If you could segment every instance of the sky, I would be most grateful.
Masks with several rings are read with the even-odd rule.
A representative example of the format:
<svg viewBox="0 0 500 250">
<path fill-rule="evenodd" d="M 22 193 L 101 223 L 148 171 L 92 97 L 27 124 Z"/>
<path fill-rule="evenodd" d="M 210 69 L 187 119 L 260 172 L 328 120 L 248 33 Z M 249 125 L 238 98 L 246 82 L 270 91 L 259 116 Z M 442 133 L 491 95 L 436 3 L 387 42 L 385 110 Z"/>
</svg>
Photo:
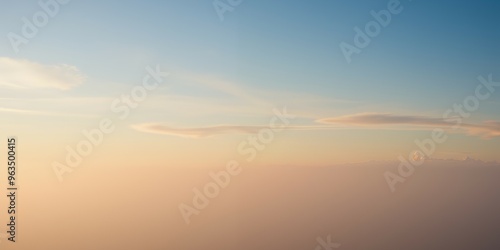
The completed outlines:
<svg viewBox="0 0 500 250">
<path fill-rule="evenodd" d="M 109 209 L 129 205 L 128 194 L 140 196 L 140 192 L 128 186 L 132 181 L 152 192 L 169 188 L 180 192 L 162 191 L 170 200 L 158 203 L 148 219 L 165 211 L 172 212 L 175 223 L 184 223 L 175 206 L 191 195 L 191 187 L 205 180 L 209 171 L 223 169 L 231 159 L 261 170 L 267 167 L 313 168 L 320 177 L 322 168 L 342 164 L 369 162 L 399 162 L 401 157 L 411 160 L 476 160 L 484 164 L 500 161 L 500 60 L 500 1 L 420 1 L 416 0 L 300 1 L 243 0 L 239 2 L 189 0 L 181 1 L 83 1 L 43 0 L 39 1 L 4 1 L 0 14 L 0 136 L 17 136 L 23 169 L 19 172 L 26 184 L 26 203 L 38 207 L 47 214 L 75 220 L 86 225 L 77 232 L 86 233 L 92 226 L 77 219 L 70 211 L 83 207 L 105 221 L 106 216 L 93 201 L 103 203 Z M 80 199 L 57 210 L 42 201 L 36 190 L 50 195 L 55 200 Z M 86 143 L 90 146 L 90 154 L 75 156 L 73 152 Z M 27 216 L 36 222 L 33 231 L 48 222 L 33 214 Z M 116 198 L 116 203 L 107 203 L 108 194 Z M 85 136 L 99 130 L 102 137 Z M 386 190 L 383 174 L 376 172 L 380 180 Z M 113 223 L 121 217 L 112 217 L 109 222 Z M 172 182 L 166 185 L 161 176 Z M 88 192 L 99 193 L 93 198 Z M 170 228 L 170 232 L 183 233 Z"/>
<path fill-rule="evenodd" d="M 231 11 L 223 12 L 223 21 L 210 1 L 123 1 L 119 4 L 93 1 L 71 1 L 60 8 L 27 44 L 19 44 L 17 54 L 8 38 L 1 40 L 2 60 L 6 71 L 13 67 L 39 72 L 39 82 L 17 82 L 22 88 L 7 84 L 17 79 L 2 79 L 2 120 L 16 122 L 5 125 L 10 133 L 25 134 L 36 143 L 42 144 L 50 140 L 50 149 L 33 148 L 33 151 L 54 150 L 43 154 L 54 158 L 64 153 L 65 144 L 77 144 L 80 130 L 92 128 L 96 122 L 110 114 L 110 103 L 142 81 L 148 66 L 161 65 L 163 71 L 170 72 L 166 85 L 154 90 L 126 120 L 120 121 L 119 128 L 103 146 L 117 143 L 115 150 L 132 150 L 125 142 L 138 139 L 144 154 L 155 154 L 149 148 L 173 147 L 175 162 L 187 166 L 211 165 L 232 155 L 219 149 L 224 145 L 230 148 L 247 135 L 227 131 L 209 138 L 185 138 L 174 135 L 151 136 L 134 129 L 143 124 L 164 124 L 176 128 L 204 128 L 214 126 L 262 126 L 273 114 L 272 108 L 285 108 L 296 117 L 292 125 L 315 127 L 321 119 L 367 114 L 440 118 L 454 103 L 462 103 L 467 96 L 473 95 L 480 76 L 497 78 L 500 34 L 496 12 L 498 5 L 496 1 L 445 3 L 403 1 L 399 3 L 399 14 L 391 14 L 391 19 L 359 54 L 352 54 L 349 64 L 340 47 L 342 42 L 354 45 L 355 27 L 363 27 L 375 18 L 369 12 L 387 10 L 389 1 L 316 1 L 312 3 L 303 1 L 272 2 L 266 1 L 245 1 Z M 414 139 L 427 137 L 433 125 L 415 126 L 410 124 L 382 124 L 378 126 L 358 126 L 351 124 L 329 124 L 333 129 L 305 129 L 298 131 L 286 131 L 276 143 L 269 164 L 286 164 L 321 165 L 372 160 L 391 160 L 412 150 Z M 448 142 L 439 146 L 435 157 L 462 158 L 468 155 L 490 161 L 500 160 L 494 150 L 498 145 L 496 135 L 484 137 L 471 135 L 466 130 L 451 134 Z M 9 3 L 2 16 L 0 29 L 22 35 L 23 17 L 30 19 L 42 9 L 36 2 Z M 498 109 L 500 97 L 494 92 L 463 122 L 474 124 L 499 120 Z M 147 164 L 171 165 L 171 160 L 149 155 Z M 207 159 L 185 159 L 186 154 L 208 154 Z M 43 133 L 22 127 L 35 124 Z M 61 81 L 56 84 L 44 73 Z M 51 67 L 66 67 L 50 73 Z M 119 157 L 107 157 L 111 161 L 120 161 Z"/>
</svg>

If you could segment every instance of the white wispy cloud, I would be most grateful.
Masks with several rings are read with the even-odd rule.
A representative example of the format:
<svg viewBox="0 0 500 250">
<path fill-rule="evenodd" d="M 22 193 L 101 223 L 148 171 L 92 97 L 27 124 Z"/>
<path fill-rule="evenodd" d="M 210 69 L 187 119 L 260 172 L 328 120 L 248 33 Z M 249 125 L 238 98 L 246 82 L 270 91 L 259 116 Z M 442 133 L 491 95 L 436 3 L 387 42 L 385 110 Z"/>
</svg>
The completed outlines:
<svg viewBox="0 0 500 250">
<path fill-rule="evenodd" d="M 34 110 L 23 109 L 7 108 L 0 107 L 0 113 L 9 113 L 23 115 L 27 115 L 48 116 L 54 116 L 75 117 L 97 117 L 94 115 L 77 114 L 71 113 L 63 113 L 46 111 Z"/>
<path fill-rule="evenodd" d="M 46 65 L 26 60 L 15 59 L 4 57 L 0 57 L 0 87 L 15 89 L 52 89 L 67 90 L 84 83 L 85 77 L 76 67 L 64 64 L 54 65 Z"/>
<path fill-rule="evenodd" d="M 180 72 L 174 76 L 185 84 L 199 86 L 211 89 L 229 95 L 256 105 L 270 105 L 271 103 L 266 100 L 260 98 L 253 94 L 253 90 L 245 87 L 241 84 L 230 80 L 215 76 L 211 75 L 202 75 L 190 73 L 184 73 Z"/>
<path fill-rule="evenodd" d="M 269 126 L 261 125 L 219 125 L 200 127 L 174 127 L 160 123 L 146 123 L 144 124 L 137 124 L 130 126 L 134 129 L 143 132 L 169 135 L 190 138 L 201 138 L 227 134 L 254 134 L 259 132 L 260 130 L 269 128 Z M 331 129 L 331 126 L 326 126 L 305 125 L 301 126 L 289 126 L 282 128 L 285 130 L 318 130 Z"/>
<path fill-rule="evenodd" d="M 324 96 L 320 93 L 309 93 L 272 89 L 267 88 L 258 84 L 247 84 L 220 76 L 195 73 L 178 70 L 171 76 L 177 84 L 166 93 L 156 93 L 143 105 L 149 110 L 163 115 L 172 113 L 178 115 L 180 110 L 187 116 L 214 115 L 225 115 L 233 117 L 249 116 L 261 117 L 267 115 L 269 110 L 277 106 L 286 106 L 294 110 L 294 115 L 307 119 L 313 119 L 334 114 L 342 109 L 359 107 L 362 103 L 358 101 Z"/>
</svg>

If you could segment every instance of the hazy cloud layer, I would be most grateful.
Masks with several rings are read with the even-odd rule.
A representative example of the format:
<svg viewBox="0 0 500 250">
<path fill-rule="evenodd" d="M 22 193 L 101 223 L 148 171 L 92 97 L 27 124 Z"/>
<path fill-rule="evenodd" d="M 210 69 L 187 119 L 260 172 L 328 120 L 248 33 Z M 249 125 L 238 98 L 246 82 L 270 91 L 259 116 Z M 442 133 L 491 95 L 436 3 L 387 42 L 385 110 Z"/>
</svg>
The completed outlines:
<svg viewBox="0 0 500 250">
<path fill-rule="evenodd" d="M 0 57 L 0 87 L 18 89 L 30 89 L 47 88 L 65 90 L 72 88 L 81 84 L 84 82 L 85 78 L 76 67 L 64 64 L 56 65 L 44 65 L 26 60 L 21 60 L 4 57 Z"/>
</svg>

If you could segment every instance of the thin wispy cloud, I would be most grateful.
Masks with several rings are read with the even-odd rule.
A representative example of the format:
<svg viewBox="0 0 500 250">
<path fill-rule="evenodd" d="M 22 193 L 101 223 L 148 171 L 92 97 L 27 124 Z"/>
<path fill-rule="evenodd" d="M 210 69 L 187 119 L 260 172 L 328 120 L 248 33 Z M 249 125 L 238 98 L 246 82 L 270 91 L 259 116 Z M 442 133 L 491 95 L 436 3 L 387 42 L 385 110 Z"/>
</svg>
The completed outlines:
<svg viewBox="0 0 500 250">
<path fill-rule="evenodd" d="M 326 118 L 318 120 L 318 122 L 325 124 L 347 125 L 355 127 L 376 128 L 383 128 L 387 126 L 408 126 L 424 130 L 431 130 L 436 128 L 449 129 L 457 129 L 457 132 L 461 132 L 470 135 L 480 136 L 484 138 L 491 138 L 500 136 L 500 122 L 494 121 L 486 121 L 480 124 L 465 123 L 461 123 L 459 127 L 454 127 L 458 124 L 452 119 L 447 119 L 425 116 L 400 115 L 396 115 L 385 113 L 360 113 L 362 114 L 357 114 L 338 117 Z"/>
<path fill-rule="evenodd" d="M 28 110 L 19 109 L 5 108 L 1 108 L 0 106 L 0 112 L 5 113 L 16 113 L 21 114 L 38 115 L 51 115 L 51 113 L 47 112 L 40 111 Z"/>
<path fill-rule="evenodd" d="M 316 120 L 315 124 L 308 125 L 288 126 L 284 130 L 297 130 L 306 131 L 321 130 L 344 129 L 372 129 L 395 130 L 404 130 L 408 129 L 417 130 L 432 130 L 436 128 L 441 128 L 454 133 L 460 133 L 488 138 L 500 136 L 500 122 L 492 121 L 488 121 L 478 124 L 462 123 L 457 129 L 453 129 L 456 123 L 439 118 L 424 116 L 396 115 L 385 113 L 363 113 L 350 115 Z M 132 125 L 133 129 L 143 132 L 153 133 L 184 137 L 193 138 L 201 138 L 226 134 L 246 134 L 257 133 L 262 129 L 269 128 L 268 126 L 260 125 L 219 125 L 199 127 L 175 127 L 160 123 L 146 123 Z M 319 123 L 324 125 L 317 125 Z"/>
<path fill-rule="evenodd" d="M 176 77 L 181 80 L 182 80 L 187 84 L 194 84 L 198 86 L 201 86 L 215 90 L 246 101 L 258 105 L 270 105 L 271 103 L 256 96 L 250 93 L 253 91 L 244 87 L 240 84 L 234 82 L 223 78 L 211 75 L 202 75 L 183 73 L 179 73 Z"/>
<path fill-rule="evenodd" d="M 254 134 L 263 129 L 269 129 L 269 126 L 251 125 L 220 125 L 200 127 L 173 127 L 165 124 L 157 123 L 148 123 L 144 124 L 137 124 L 130 126 L 134 129 L 143 132 L 169 135 L 190 138 L 204 138 L 218 135 L 233 134 Z M 302 126 L 288 126 L 283 128 L 283 130 L 323 130 L 332 129 L 332 126 L 319 126 L 313 125 L 309 126 L 306 125 Z"/>
<path fill-rule="evenodd" d="M 454 124 L 443 119 L 439 118 L 423 116 L 399 115 L 395 115 L 387 113 L 361 113 L 357 114 L 335 117 L 319 119 L 318 122 L 322 123 L 331 124 L 340 124 L 360 126 L 390 125 L 410 125 L 431 126 L 435 126 L 439 127 L 444 126 L 453 126 Z"/>
<path fill-rule="evenodd" d="M 238 134 L 255 133 L 266 126 L 244 126 L 224 125 L 210 126 L 204 127 L 182 128 L 167 126 L 167 125 L 151 123 L 152 124 L 143 124 L 133 125 L 132 127 L 137 130 L 144 132 L 164 134 L 190 138 L 199 138 L 208 137 L 216 135 L 227 134 Z"/>
<path fill-rule="evenodd" d="M 13 98 L 8 97 L 4 98 L 0 98 L 0 101 L 7 101 L 11 103 L 27 103 L 25 102 L 35 103 L 66 104 L 70 103 L 79 104 L 84 104 L 88 105 L 89 104 L 104 103 L 112 101 L 112 97 L 76 97 L 44 98 Z"/>
<path fill-rule="evenodd" d="M 4 57 L 0 57 L 0 87 L 14 89 L 52 89 L 67 90 L 84 83 L 85 77 L 76 67 L 64 64 L 54 65 L 46 65 L 26 60 L 15 59 Z"/>
<path fill-rule="evenodd" d="M 240 81 L 236 81 L 217 75 L 207 75 L 179 70 L 172 76 L 176 81 L 176 88 L 170 90 L 169 95 L 161 94 L 156 95 L 155 106 L 156 110 L 173 108 L 177 112 L 176 106 L 182 105 L 186 108 L 192 108 L 188 114 L 193 114 L 222 113 L 233 116 L 246 115 L 265 115 L 270 108 L 277 106 L 287 106 L 294 109 L 296 115 L 304 118 L 313 119 L 332 114 L 332 106 L 339 110 L 346 107 L 354 107 L 363 104 L 358 101 L 332 97 L 327 97 L 320 94 L 314 93 L 297 92 L 257 87 L 253 84 L 245 84 Z M 194 95 L 186 95 L 186 93 L 198 93 Z M 152 105 L 153 101 L 147 104 Z"/>
<path fill-rule="evenodd" d="M 77 114 L 65 113 L 52 112 L 33 110 L 20 109 L 8 108 L 4 108 L 0 107 L 0 113 L 9 113 L 22 115 L 26 115 L 47 116 L 54 116 L 75 117 L 97 117 L 94 115 Z"/>
</svg>

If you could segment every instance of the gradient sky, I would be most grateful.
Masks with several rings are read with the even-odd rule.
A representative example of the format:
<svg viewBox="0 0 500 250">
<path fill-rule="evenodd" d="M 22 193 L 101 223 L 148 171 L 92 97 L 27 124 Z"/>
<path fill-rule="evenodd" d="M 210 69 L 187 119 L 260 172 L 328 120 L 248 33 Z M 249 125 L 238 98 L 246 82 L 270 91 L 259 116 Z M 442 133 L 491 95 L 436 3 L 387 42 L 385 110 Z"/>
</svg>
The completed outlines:
<svg viewBox="0 0 500 250">
<path fill-rule="evenodd" d="M 104 144 L 87 160 L 99 165 L 122 164 L 133 166 L 140 164 L 186 167 L 218 166 L 237 155 L 236 146 L 249 135 L 228 133 L 205 138 L 186 138 L 181 136 L 145 133 L 132 127 L 142 124 L 157 123 L 179 128 L 202 128 L 221 125 L 236 126 L 265 125 L 273 115 L 273 108 L 287 107 L 289 113 L 296 115 L 293 126 L 323 126 L 318 119 L 343 117 L 366 113 L 389 114 L 402 118 L 438 118 L 455 103 L 461 103 L 465 97 L 474 93 L 478 76 L 492 74 L 494 79 L 500 79 L 500 38 L 498 1 L 460 1 L 453 4 L 424 1 L 401 1 L 403 9 L 359 55 L 355 54 L 351 63 L 347 63 L 339 47 L 340 42 L 353 43 L 355 26 L 362 27 L 374 18 L 368 13 L 388 8 L 387 1 L 244 1 L 220 21 L 211 1 L 123 1 L 119 3 L 75 0 L 61 7 L 61 11 L 26 45 L 21 45 L 19 53 L 14 52 L 6 36 L 0 40 L 0 50 L 4 71 L 16 66 L 28 75 L 34 67 L 42 77 L 54 65 L 69 65 L 58 73 L 71 75 L 55 87 L 51 77 L 33 84 L 5 78 L 0 86 L 2 132 L 17 135 L 30 143 L 24 146 L 34 161 L 50 173 L 50 162 L 64 159 L 66 145 L 73 146 L 82 139 L 81 129 L 93 129 L 102 117 L 114 117 L 109 108 L 113 99 L 127 93 L 142 80 L 147 66 L 161 65 L 164 70 L 169 71 L 168 85 L 151 92 L 146 100 L 125 120 L 117 123 L 117 131 L 106 138 Z M 264 152 L 254 164 L 301 165 L 324 166 L 337 163 L 376 160 L 395 160 L 400 155 L 408 155 L 415 147 L 414 140 L 428 138 L 433 124 L 422 126 L 410 124 L 384 124 L 373 126 L 342 125 L 342 129 L 321 129 L 288 130 L 278 135 L 270 148 Z M 435 158 L 462 158 L 468 155 L 488 161 L 500 160 L 496 150 L 500 142 L 496 135 L 489 137 L 470 135 L 463 131 L 451 134 L 446 144 L 439 145 Z M 22 17 L 31 18 L 40 8 L 35 1 L 10 2 L 1 10 L 0 29 L 4 34 L 21 32 Z M 474 126 L 487 121 L 499 121 L 500 96 L 497 92 L 481 103 L 480 109 L 463 121 Z M 6 85 L 10 81 L 18 82 L 23 88 Z"/>
<path fill-rule="evenodd" d="M 0 142 L 9 136 L 18 137 L 19 243 L 7 245 L 0 232 L 1 248 L 10 249 L 292 249 L 313 249 L 317 237 L 330 235 L 342 243 L 343 249 L 380 249 L 429 249 L 432 243 L 439 249 L 471 249 L 498 242 L 498 186 L 500 154 L 500 86 L 456 129 L 441 117 L 446 111 L 475 93 L 480 75 L 500 83 L 500 1 L 441 1 L 401 0 L 402 11 L 348 63 L 340 48 L 342 42 L 353 44 L 356 29 L 373 20 L 370 11 L 386 10 L 389 0 L 282 0 L 245 0 L 220 20 L 211 0 L 121 1 L 71 0 L 16 53 L 9 40 L 9 34 L 22 34 L 23 17 L 30 19 L 42 10 L 37 1 L 3 1 L 0 15 Z M 193 188 L 202 188 L 212 180 L 209 173 L 222 170 L 231 159 L 240 162 L 245 174 L 239 176 L 188 226 L 178 206 L 193 201 Z M 410 180 L 396 185 L 399 192 L 391 193 L 386 177 L 387 171 L 400 171 L 398 156 L 412 157 L 418 140 L 428 139 L 435 128 L 446 130 L 448 138 Z M 81 131 L 96 129 L 103 119 L 110 119 L 116 128 L 60 183 L 54 171 L 55 163 L 67 164 L 68 151 L 86 139 Z M 146 99 L 122 121 L 110 107 L 113 102 L 139 85 L 148 73 L 147 68 L 158 66 L 170 73 L 159 87 L 149 92 Z M 274 140 L 251 161 L 237 150 L 240 144 L 267 126 L 277 110 L 285 110 L 294 117 L 286 130 L 274 134 Z M 4 209 L 0 223 L 6 225 L 8 217 Z M 436 242 L 444 242 L 458 247 L 443 247 Z M 0 161 L 5 161 L 5 150 L 0 150 Z"/>
</svg>

